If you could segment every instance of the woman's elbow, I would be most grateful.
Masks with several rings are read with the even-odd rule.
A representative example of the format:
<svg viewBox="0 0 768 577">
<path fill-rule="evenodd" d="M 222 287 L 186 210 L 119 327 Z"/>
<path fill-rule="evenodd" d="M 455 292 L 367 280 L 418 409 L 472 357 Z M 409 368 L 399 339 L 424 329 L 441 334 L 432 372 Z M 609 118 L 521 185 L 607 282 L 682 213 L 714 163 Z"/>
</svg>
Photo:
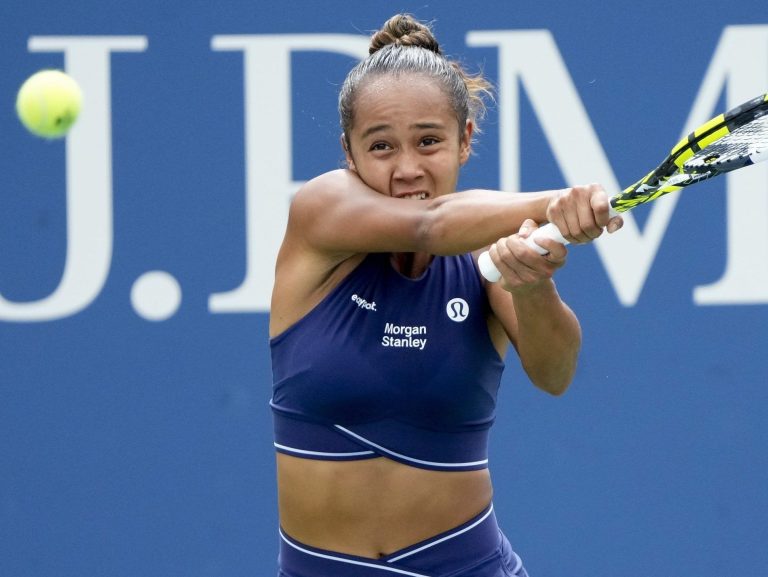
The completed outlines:
<svg viewBox="0 0 768 577">
<path fill-rule="evenodd" d="M 554 381 L 535 383 L 538 388 L 551 395 L 557 397 L 561 396 L 567 391 L 571 384 L 572 380 L 568 379 L 570 380 Z"/>
<path fill-rule="evenodd" d="M 569 388 L 573 381 L 575 374 L 576 367 L 575 362 L 569 366 L 545 369 L 536 371 L 531 370 L 527 371 L 529 378 L 534 385 L 541 390 L 553 396 L 559 397 L 563 395 Z"/>
<path fill-rule="evenodd" d="M 439 256 L 447 256 L 467 252 L 460 246 L 456 246 L 456 236 L 454 228 L 443 207 L 442 199 L 438 198 L 431 202 L 428 208 L 421 213 L 416 229 L 416 237 L 415 241 L 420 251 Z"/>
</svg>

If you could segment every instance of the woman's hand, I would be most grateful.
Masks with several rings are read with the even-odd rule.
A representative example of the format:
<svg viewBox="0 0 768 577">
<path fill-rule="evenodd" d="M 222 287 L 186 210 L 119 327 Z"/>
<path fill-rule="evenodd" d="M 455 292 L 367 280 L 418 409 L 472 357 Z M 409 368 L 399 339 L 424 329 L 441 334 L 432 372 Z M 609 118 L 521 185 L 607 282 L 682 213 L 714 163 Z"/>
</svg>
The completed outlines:
<svg viewBox="0 0 768 577">
<path fill-rule="evenodd" d="M 579 185 L 564 189 L 551 199 L 546 212 L 548 221 L 556 225 L 563 236 L 571 243 L 586 243 L 598 238 L 606 227 L 610 234 L 623 227 L 623 220 L 621 216 L 611 217 L 609 213 L 610 204 L 608 196 L 600 185 L 596 184 L 589 185 Z"/>
<path fill-rule="evenodd" d="M 536 242 L 549 251 L 546 255 L 542 255 L 528 245 L 525 241 L 538 227 L 534 220 L 528 219 L 523 222 L 518 233 L 499 240 L 490 249 L 491 253 L 498 258 L 497 262 L 499 270 L 502 275 L 502 287 L 506 290 L 513 293 L 527 292 L 534 289 L 543 282 L 551 279 L 555 272 L 565 264 L 567 253 L 566 246 L 550 239 L 541 239 Z"/>
</svg>

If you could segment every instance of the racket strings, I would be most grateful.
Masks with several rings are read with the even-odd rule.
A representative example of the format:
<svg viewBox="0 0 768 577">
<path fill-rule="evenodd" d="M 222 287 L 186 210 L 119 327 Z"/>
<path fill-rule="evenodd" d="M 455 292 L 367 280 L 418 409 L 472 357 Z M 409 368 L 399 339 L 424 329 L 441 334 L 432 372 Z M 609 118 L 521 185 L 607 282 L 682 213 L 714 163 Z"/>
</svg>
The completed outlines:
<svg viewBox="0 0 768 577">
<path fill-rule="evenodd" d="M 683 169 L 687 171 L 697 172 L 702 171 L 716 171 L 721 172 L 752 164 L 754 160 L 768 149 L 768 114 L 765 114 L 741 126 L 709 145 L 685 162 Z"/>
</svg>

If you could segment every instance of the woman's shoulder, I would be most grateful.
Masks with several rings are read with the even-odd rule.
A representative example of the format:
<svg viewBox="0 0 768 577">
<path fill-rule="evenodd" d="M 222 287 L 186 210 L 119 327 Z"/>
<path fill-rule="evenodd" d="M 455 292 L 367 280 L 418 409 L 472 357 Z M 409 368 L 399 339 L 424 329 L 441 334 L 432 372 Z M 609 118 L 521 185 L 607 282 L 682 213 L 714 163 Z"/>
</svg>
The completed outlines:
<svg viewBox="0 0 768 577">
<path fill-rule="evenodd" d="M 316 176 L 307 181 L 300 186 L 291 200 L 290 206 L 291 216 L 295 218 L 305 217 L 312 220 L 341 203 L 348 203 L 351 198 L 360 196 L 359 192 L 367 188 L 353 171 L 346 169 L 335 169 Z"/>
<path fill-rule="evenodd" d="M 301 185 L 296 194 L 295 198 L 321 193 L 331 194 L 340 192 L 351 185 L 360 181 L 359 177 L 351 170 L 343 168 L 339 168 L 322 173 L 312 178 Z"/>
</svg>

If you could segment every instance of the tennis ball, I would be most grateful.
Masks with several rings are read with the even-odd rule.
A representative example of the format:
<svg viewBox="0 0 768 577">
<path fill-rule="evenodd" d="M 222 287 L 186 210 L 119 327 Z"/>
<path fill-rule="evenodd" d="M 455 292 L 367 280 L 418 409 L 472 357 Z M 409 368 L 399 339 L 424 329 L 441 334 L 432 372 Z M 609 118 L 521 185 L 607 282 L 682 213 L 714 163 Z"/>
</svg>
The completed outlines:
<svg viewBox="0 0 768 577">
<path fill-rule="evenodd" d="M 42 137 L 51 139 L 64 137 L 77 118 L 80 112 L 82 97 L 81 91 L 76 81 L 62 71 L 50 69 L 37 72 L 28 78 L 22 85 L 17 95 L 16 106 L 17 115 L 22 123 L 32 134 Z"/>
</svg>

